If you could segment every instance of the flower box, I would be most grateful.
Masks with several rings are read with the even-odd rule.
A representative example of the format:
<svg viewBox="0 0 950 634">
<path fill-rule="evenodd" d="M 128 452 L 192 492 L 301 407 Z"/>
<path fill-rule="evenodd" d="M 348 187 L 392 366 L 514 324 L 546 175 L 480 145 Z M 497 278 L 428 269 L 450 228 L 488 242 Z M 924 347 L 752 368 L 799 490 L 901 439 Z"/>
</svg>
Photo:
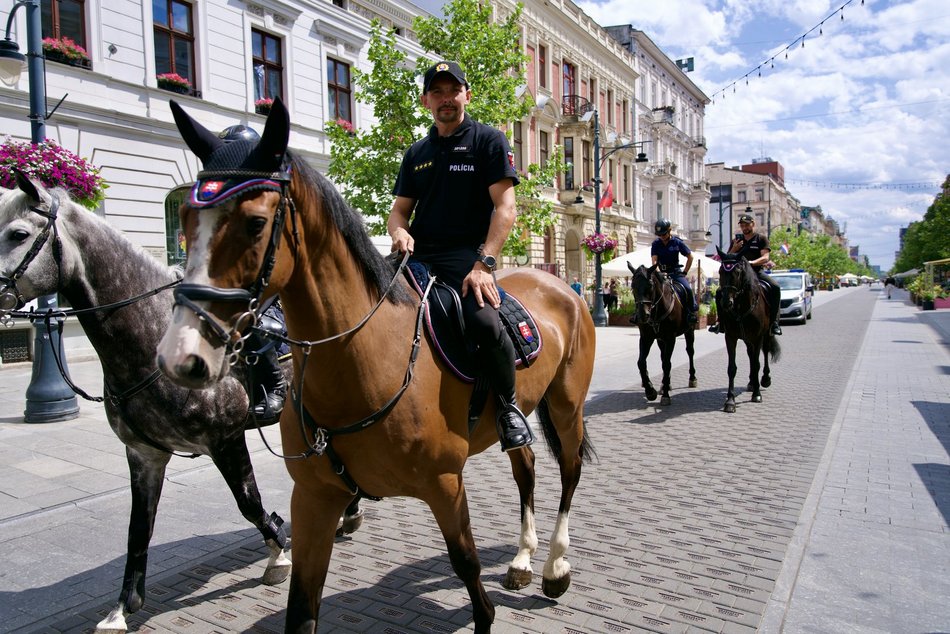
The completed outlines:
<svg viewBox="0 0 950 634">
<path fill-rule="evenodd" d="M 273 104 L 274 99 L 268 98 L 263 98 L 255 101 L 255 113 L 265 116 L 269 114 Z"/>
<path fill-rule="evenodd" d="M 164 73 L 156 76 L 157 84 L 159 88 L 180 94 L 191 94 L 192 90 L 192 86 L 191 81 L 175 73 Z"/>
<path fill-rule="evenodd" d="M 108 186 L 100 175 L 98 169 L 81 157 L 49 140 L 39 144 L 9 140 L 0 145 L 0 186 L 8 188 L 16 187 L 13 169 L 17 169 L 42 183 L 47 188 L 56 186 L 66 189 L 74 200 L 89 209 L 96 209 L 105 197 L 105 190 Z"/>
<path fill-rule="evenodd" d="M 89 56 L 85 49 L 70 38 L 66 37 L 60 38 L 45 38 L 42 43 L 44 58 L 49 61 L 85 68 L 91 68 L 91 64 Z"/>
</svg>

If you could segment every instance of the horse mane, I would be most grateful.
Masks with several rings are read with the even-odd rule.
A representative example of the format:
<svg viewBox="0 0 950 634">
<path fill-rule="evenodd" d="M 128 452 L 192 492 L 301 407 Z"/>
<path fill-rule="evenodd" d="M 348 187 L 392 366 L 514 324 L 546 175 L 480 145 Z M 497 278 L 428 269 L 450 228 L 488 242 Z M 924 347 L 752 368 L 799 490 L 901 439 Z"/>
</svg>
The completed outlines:
<svg viewBox="0 0 950 634">
<path fill-rule="evenodd" d="M 401 258 L 398 253 L 384 258 L 373 245 L 360 215 L 350 207 L 334 185 L 324 176 L 313 168 L 302 158 L 288 149 L 287 157 L 292 167 L 292 183 L 294 188 L 304 198 L 313 204 L 322 201 L 322 208 L 343 237 L 347 245 L 362 268 L 365 277 L 380 296 L 387 292 L 393 277 L 397 271 L 397 265 Z M 415 299 L 410 295 L 407 284 L 396 283 L 386 296 L 393 304 L 412 303 Z"/>
</svg>

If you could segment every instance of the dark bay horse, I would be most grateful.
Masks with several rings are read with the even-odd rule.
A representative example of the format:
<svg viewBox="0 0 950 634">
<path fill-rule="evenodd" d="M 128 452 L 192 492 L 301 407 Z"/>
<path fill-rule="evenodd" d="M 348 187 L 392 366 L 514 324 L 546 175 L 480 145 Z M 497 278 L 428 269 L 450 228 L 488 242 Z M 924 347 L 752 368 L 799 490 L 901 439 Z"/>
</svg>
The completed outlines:
<svg viewBox="0 0 950 634">
<path fill-rule="evenodd" d="M 126 632 L 126 617 L 144 604 L 147 555 L 168 462 L 174 452 L 209 455 L 226 481 L 243 516 L 261 532 L 271 553 L 262 582 L 270 585 L 282 582 L 289 575 L 290 562 L 283 552 L 286 539 L 281 518 L 264 510 L 244 436 L 248 415 L 248 398 L 239 380 L 230 376 L 206 390 L 190 390 L 177 385 L 158 373 L 154 351 L 171 318 L 172 298 L 170 287 L 177 279 L 176 271 L 158 262 L 93 213 L 72 201 L 62 189 L 47 190 L 18 173 L 18 189 L 0 190 L 0 290 L 6 306 L 59 291 L 70 303 L 101 362 L 105 388 L 104 410 L 115 435 L 125 444 L 130 473 L 132 500 L 124 581 L 117 605 L 97 627 L 97 632 Z M 127 305 L 108 307 L 162 286 L 167 289 Z"/>
<path fill-rule="evenodd" d="M 737 341 L 741 339 L 745 343 L 750 365 L 750 372 L 748 389 L 752 391 L 752 402 L 762 402 L 760 387 L 769 387 L 771 383 L 769 360 L 778 361 L 782 352 L 777 338 L 770 333 L 770 316 L 766 293 L 752 267 L 744 257 L 723 252 L 717 247 L 720 260 L 719 317 L 720 329 L 724 332 L 728 357 L 728 370 L 729 386 L 723 411 L 732 413 L 736 411 L 734 380 L 737 370 L 735 358 Z M 762 378 L 759 382 L 760 353 L 762 357 Z"/>
<path fill-rule="evenodd" d="M 495 609 L 482 584 L 462 474 L 467 458 L 497 443 L 492 403 L 470 431 L 468 409 L 472 386 L 457 379 L 436 357 L 435 348 L 419 330 L 420 305 L 393 259 L 382 258 L 372 246 L 359 214 L 351 210 L 331 183 L 287 149 L 290 121 L 286 108 L 276 99 L 259 142 L 240 156 L 172 102 L 172 109 L 182 137 L 206 167 L 181 215 L 190 250 L 181 294 L 185 296 L 159 349 L 159 366 L 179 383 L 197 388 L 212 384 L 227 375 L 229 351 L 240 338 L 242 325 L 253 322 L 258 296 L 280 293 L 290 337 L 294 339 L 295 405 L 283 408 L 281 427 L 286 464 L 292 478 L 293 566 L 285 627 L 292 632 L 315 631 L 338 518 L 356 494 L 417 497 L 428 504 L 443 534 L 453 568 L 465 585 L 472 601 L 476 633 L 490 632 Z M 593 456 L 582 414 L 593 368 L 596 334 L 587 307 L 567 285 L 545 272 L 521 269 L 499 274 L 499 282 L 531 311 L 542 335 L 543 347 L 531 366 L 517 371 L 517 403 L 524 412 L 537 411 L 546 444 L 558 461 L 562 486 L 558 516 L 541 578 L 545 595 L 559 597 L 570 585 L 570 566 L 566 558 L 571 502 L 581 474 L 582 463 Z M 525 588 L 532 580 L 531 558 L 538 545 L 534 515 L 535 453 L 528 447 L 508 453 L 520 496 L 521 528 L 519 544 L 503 585 L 511 589 Z M 202 195 L 236 187 L 236 195 L 202 206 Z"/>
<path fill-rule="evenodd" d="M 684 335 L 689 363 L 689 388 L 698 386 L 694 364 L 694 343 L 695 333 L 693 324 L 687 321 L 687 312 L 669 277 L 662 273 L 657 264 L 648 268 L 642 265 L 635 270 L 629 262 L 628 267 L 633 275 L 632 289 L 637 305 L 636 320 L 640 330 L 638 367 L 647 400 L 652 402 L 658 396 L 648 373 L 647 358 L 655 340 L 661 352 L 661 363 L 663 371 L 661 405 L 671 405 L 670 386 L 671 359 L 678 336 Z"/>
</svg>

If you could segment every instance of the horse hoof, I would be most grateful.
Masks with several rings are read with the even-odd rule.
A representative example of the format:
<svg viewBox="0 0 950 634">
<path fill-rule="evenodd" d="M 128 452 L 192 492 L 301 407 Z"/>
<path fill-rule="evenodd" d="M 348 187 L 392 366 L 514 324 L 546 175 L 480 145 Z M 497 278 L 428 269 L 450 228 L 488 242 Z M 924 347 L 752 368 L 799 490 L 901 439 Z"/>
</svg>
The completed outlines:
<svg viewBox="0 0 950 634">
<path fill-rule="evenodd" d="M 542 591 L 544 595 L 550 598 L 557 598 L 563 595 L 569 587 L 571 582 L 571 576 L 569 572 L 559 579 L 543 579 L 542 586 Z"/>
<path fill-rule="evenodd" d="M 95 630 L 95 634 L 126 634 L 127 628 L 124 611 L 120 605 L 114 609 L 108 616 L 98 623 Z"/>
<path fill-rule="evenodd" d="M 733 403 L 726 403 L 723 409 L 724 412 L 729 413 L 735 413 L 736 411 L 736 405 Z"/>
<path fill-rule="evenodd" d="M 667 406 L 671 404 L 671 398 L 668 396 L 663 396 L 660 401 L 660 405 L 663 406 Z"/>
<path fill-rule="evenodd" d="M 286 580 L 290 573 L 291 569 L 291 561 L 286 559 L 282 562 L 267 566 L 261 581 L 263 585 L 277 585 Z"/>
<path fill-rule="evenodd" d="M 361 508 L 358 513 L 348 516 L 344 515 L 339 521 L 336 533 L 337 537 L 353 533 L 361 527 L 363 520 L 364 511 Z"/>
<path fill-rule="evenodd" d="M 509 567 L 505 578 L 503 582 L 503 587 L 510 590 L 520 590 L 530 585 L 533 575 L 531 570 L 526 570 Z"/>
<path fill-rule="evenodd" d="M 771 380 L 769 376 L 764 376 L 761 381 L 761 387 L 766 388 L 770 387 L 771 383 Z"/>
<path fill-rule="evenodd" d="M 753 395 L 751 400 L 755 403 L 761 403 L 763 400 L 761 394 L 756 394 L 758 395 Z"/>
<path fill-rule="evenodd" d="M 693 378 L 689 380 L 688 387 L 693 388 L 697 387 L 698 385 L 698 381 L 694 378 Z"/>
<path fill-rule="evenodd" d="M 648 389 L 645 393 L 647 400 L 652 402 L 653 401 L 657 399 L 658 393 L 655 389 Z"/>
</svg>

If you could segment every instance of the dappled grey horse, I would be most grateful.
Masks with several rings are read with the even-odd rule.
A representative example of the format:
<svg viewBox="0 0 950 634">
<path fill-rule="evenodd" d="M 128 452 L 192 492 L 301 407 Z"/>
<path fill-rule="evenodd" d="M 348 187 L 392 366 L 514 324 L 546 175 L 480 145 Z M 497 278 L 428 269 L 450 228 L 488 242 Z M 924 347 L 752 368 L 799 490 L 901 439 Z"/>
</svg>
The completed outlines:
<svg viewBox="0 0 950 634">
<path fill-rule="evenodd" d="M 262 582 L 271 585 L 284 581 L 292 565 L 284 552 L 286 537 L 280 517 L 263 509 L 244 435 L 248 419 L 248 397 L 238 378 L 230 377 L 206 390 L 189 390 L 176 385 L 158 372 L 154 351 L 172 316 L 172 286 L 176 280 L 175 270 L 161 264 L 97 216 L 72 201 L 62 189 L 47 190 L 18 173 L 18 189 L 0 189 L 0 273 L 1 316 L 15 304 L 58 291 L 70 302 L 100 359 L 103 371 L 106 415 L 115 434 L 125 444 L 131 479 L 132 504 L 128 535 L 128 550 L 122 590 L 117 605 L 97 627 L 97 632 L 126 632 L 126 617 L 144 604 L 147 555 L 166 467 L 174 451 L 209 456 L 224 477 L 244 517 L 262 533 L 270 554 Z M 131 304 L 122 301 L 141 295 L 147 295 Z M 148 291 L 165 287 L 161 292 L 149 295 Z"/>
</svg>

